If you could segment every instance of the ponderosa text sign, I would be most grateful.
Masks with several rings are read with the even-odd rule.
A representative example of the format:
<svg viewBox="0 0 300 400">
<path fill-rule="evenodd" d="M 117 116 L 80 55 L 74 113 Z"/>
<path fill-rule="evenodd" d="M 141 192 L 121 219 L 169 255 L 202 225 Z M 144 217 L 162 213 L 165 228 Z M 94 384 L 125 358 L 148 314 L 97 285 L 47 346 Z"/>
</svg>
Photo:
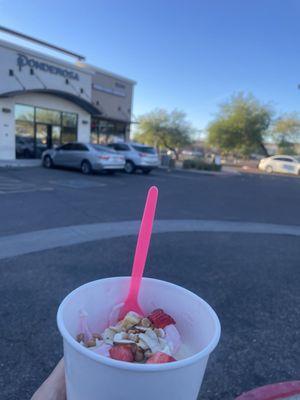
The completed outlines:
<svg viewBox="0 0 300 400">
<path fill-rule="evenodd" d="M 47 72 L 48 72 L 55 75 L 59 75 L 65 78 L 77 80 L 79 80 L 79 76 L 76 72 L 66 69 L 59 67 L 43 62 L 37 60 L 33 58 L 29 58 L 29 57 L 23 54 L 18 54 L 17 63 L 18 66 L 21 71 L 23 67 L 29 66 L 27 67 Z"/>
</svg>

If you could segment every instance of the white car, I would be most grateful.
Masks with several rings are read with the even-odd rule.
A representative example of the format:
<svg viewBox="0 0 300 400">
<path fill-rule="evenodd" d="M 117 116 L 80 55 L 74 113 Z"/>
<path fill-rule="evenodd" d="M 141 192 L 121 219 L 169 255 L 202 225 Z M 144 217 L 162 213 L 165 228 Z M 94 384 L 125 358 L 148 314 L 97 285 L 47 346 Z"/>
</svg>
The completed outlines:
<svg viewBox="0 0 300 400">
<path fill-rule="evenodd" d="M 263 171 L 270 173 L 276 172 L 277 173 L 286 173 L 291 174 L 300 175 L 300 157 L 296 156 L 281 155 L 271 156 L 272 157 L 263 158 L 259 163 L 258 168 Z"/>
<path fill-rule="evenodd" d="M 148 174 L 155 168 L 159 167 L 160 163 L 158 155 L 154 147 L 149 146 L 138 143 L 130 142 L 123 142 L 121 143 L 112 143 L 108 144 L 109 147 L 114 149 L 115 151 L 124 156 L 126 161 L 124 169 L 126 173 L 133 174 L 137 169 L 141 170 L 144 174 Z"/>
</svg>

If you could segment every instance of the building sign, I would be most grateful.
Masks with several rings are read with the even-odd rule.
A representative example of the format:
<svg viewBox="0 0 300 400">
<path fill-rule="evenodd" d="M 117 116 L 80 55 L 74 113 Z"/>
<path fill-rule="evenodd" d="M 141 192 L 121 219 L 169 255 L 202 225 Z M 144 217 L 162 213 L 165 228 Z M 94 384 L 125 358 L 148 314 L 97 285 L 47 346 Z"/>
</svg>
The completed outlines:
<svg viewBox="0 0 300 400">
<path fill-rule="evenodd" d="M 77 80 L 79 80 L 79 76 L 76 72 L 66 69 L 42 62 L 37 60 L 33 58 L 29 58 L 29 57 L 23 54 L 18 54 L 17 63 L 18 66 L 20 70 L 24 67 L 29 66 L 27 67 L 50 73 L 55 75 L 59 75 L 65 78 Z"/>
<path fill-rule="evenodd" d="M 116 96 L 125 97 L 125 91 L 123 90 L 112 88 L 108 88 L 103 86 L 99 84 L 93 84 L 93 89 L 99 91 L 100 91 L 111 94 Z"/>
</svg>

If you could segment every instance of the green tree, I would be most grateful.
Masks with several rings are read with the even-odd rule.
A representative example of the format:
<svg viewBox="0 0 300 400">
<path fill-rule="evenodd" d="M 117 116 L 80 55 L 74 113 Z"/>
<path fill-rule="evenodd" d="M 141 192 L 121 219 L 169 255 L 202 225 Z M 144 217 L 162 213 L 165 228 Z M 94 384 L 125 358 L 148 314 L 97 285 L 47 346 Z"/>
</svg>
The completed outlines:
<svg viewBox="0 0 300 400">
<path fill-rule="evenodd" d="M 156 147 L 165 148 L 174 152 L 176 159 L 178 159 L 179 149 L 188 144 L 191 143 L 191 138 L 194 132 L 192 126 L 187 120 L 184 112 L 176 110 L 169 112 L 163 109 L 155 109 L 155 110 L 139 117 L 138 120 L 137 131 L 134 137 L 137 140 Z"/>
<path fill-rule="evenodd" d="M 245 94 L 241 92 L 232 96 L 228 101 L 220 105 L 220 109 L 214 120 L 208 125 L 208 144 L 215 146 L 225 153 L 238 153 L 244 156 L 248 156 L 254 152 L 261 152 L 265 155 L 269 155 L 263 143 L 263 140 L 266 134 L 272 118 L 273 112 L 269 105 L 262 104 L 251 94 Z"/>
<path fill-rule="evenodd" d="M 276 120 L 273 125 L 271 130 L 271 134 L 274 140 L 278 147 L 279 154 L 295 154 L 295 143 L 299 143 L 300 135 L 300 119 L 298 113 L 288 113 L 290 114 L 285 114 L 281 117 Z"/>
</svg>

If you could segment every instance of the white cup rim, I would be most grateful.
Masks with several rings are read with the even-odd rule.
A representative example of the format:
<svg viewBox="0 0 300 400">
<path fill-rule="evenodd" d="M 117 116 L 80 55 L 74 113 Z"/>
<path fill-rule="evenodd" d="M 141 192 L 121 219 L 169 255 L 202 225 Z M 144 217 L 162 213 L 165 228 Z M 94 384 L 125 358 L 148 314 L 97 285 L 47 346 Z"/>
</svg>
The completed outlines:
<svg viewBox="0 0 300 400">
<path fill-rule="evenodd" d="M 72 296 L 86 286 L 96 286 L 99 281 L 103 281 L 125 279 L 130 279 L 130 277 L 124 276 L 120 276 L 118 277 L 114 277 L 101 279 L 89 282 L 77 288 L 68 294 L 61 303 L 58 309 L 57 316 L 57 324 L 60 332 L 64 340 L 74 349 L 83 355 L 95 361 L 100 362 L 110 367 L 140 372 L 162 371 L 186 367 L 197 362 L 201 359 L 207 357 L 214 349 L 217 345 L 219 341 L 221 333 L 221 326 L 217 315 L 210 305 L 200 297 L 194 293 L 178 285 L 169 282 L 156 279 L 143 277 L 143 280 L 159 282 L 166 286 L 170 286 L 175 287 L 180 290 L 195 298 L 205 306 L 213 320 L 215 327 L 215 331 L 213 337 L 205 348 L 189 357 L 172 362 L 161 364 L 138 364 L 115 360 L 95 353 L 87 348 L 84 347 L 75 340 L 66 328 L 63 319 L 63 310 L 65 305 Z"/>
</svg>

